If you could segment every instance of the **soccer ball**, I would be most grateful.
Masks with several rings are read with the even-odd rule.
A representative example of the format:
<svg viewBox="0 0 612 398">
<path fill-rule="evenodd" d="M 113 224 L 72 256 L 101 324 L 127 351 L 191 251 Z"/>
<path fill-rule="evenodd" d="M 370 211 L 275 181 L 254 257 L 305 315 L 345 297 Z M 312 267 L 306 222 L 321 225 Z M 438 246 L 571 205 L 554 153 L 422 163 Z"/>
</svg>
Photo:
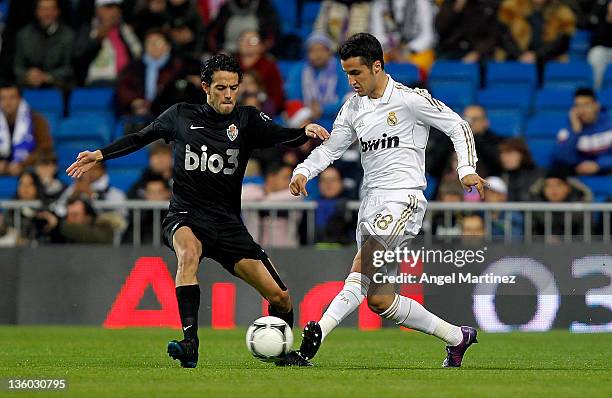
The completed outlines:
<svg viewBox="0 0 612 398">
<path fill-rule="evenodd" d="M 265 362 L 275 361 L 278 357 L 290 352 L 293 344 L 293 334 L 291 329 L 287 323 L 279 318 L 271 316 L 267 316 L 256 319 L 248 329 L 246 335 L 246 346 L 253 356 Z"/>
</svg>

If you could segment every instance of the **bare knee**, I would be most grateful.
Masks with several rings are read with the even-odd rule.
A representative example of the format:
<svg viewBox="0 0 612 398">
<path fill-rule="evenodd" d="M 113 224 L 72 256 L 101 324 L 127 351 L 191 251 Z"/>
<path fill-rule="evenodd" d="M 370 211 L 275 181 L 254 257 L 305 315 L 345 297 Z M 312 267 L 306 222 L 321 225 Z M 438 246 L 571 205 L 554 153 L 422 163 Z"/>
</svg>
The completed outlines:
<svg viewBox="0 0 612 398">
<path fill-rule="evenodd" d="M 393 301 L 394 297 L 385 295 L 369 295 L 367 298 L 368 306 L 374 313 L 380 314 L 387 310 L 391 305 Z"/>
<path fill-rule="evenodd" d="M 274 292 L 267 297 L 268 302 L 275 308 L 282 312 L 287 312 L 291 310 L 291 301 L 289 293 L 287 290 L 281 290 L 280 288 Z"/>
</svg>

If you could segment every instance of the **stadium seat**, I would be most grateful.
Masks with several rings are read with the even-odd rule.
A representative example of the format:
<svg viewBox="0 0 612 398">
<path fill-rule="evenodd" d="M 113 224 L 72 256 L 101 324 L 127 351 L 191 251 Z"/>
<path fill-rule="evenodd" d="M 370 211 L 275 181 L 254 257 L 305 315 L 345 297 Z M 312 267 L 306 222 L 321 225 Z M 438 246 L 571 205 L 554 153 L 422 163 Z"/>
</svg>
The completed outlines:
<svg viewBox="0 0 612 398">
<path fill-rule="evenodd" d="M 612 88 L 612 63 L 608 64 L 604 73 L 604 75 L 601 88 L 602 90 L 610 88 Z"/>
<path fill-rule="evenodd" d="M 282 27 L 282 31 L 285 33 L 289 31 L 296 25 L 297 21 L 297 2 L 293 1 L 279 0 L 273 0 L 273 5 L 277 12 Z"/>
<path fill-rule="evenodd" d="M 15 197 L 17 188 L 18 181 L 18 177 L 8 176 L 0 176 L 0 199 L 11 199 Z"/>
<path fill-rule="evenodd" d="M 552 162 L 552 156 L 556 146 L 556 139 L 534 138 L 527 138 L 527 143 L 531 154 L 534 161 L 539 167 L 546 168 L 550 166 Z"/>
<path fill-rule="evenodd" d="M 287 81 L 291 72 L 291 71 L 295 66 L 296 65 L 302 61 L 282 60 L 277 60 L 277 64 L 279 68 L 282 77 L 285 82 Z"/>
<path fill-rule="evenodd" d="M 475 102 L 475 90 L 471 83 L 467 82 L 457 82 L 455 83 L 445 83 L 441 84 L 435 83 L 430 85 L 432 95 L 437 99 L 443 102 L 456 112 L 460 113 L 467 106 Z"/>
<path fill-rule="evenodd" d="M 315 21 L 318 15 L 321 4 L 321 2 L 317 1 L 307 1 L 302 3 L 300 23 L 302 27 L 306 27 L 312 30 Z M 287 4 L 288 2 L 286 1 L 282 4 Z"/>
<path fill-rule="evenodd" d="M 579 177 L 580 181 L 589 187 L 595 196 L 604 197 L 608 197 L 612 196 L 612 176 L 583 176 Z"/>
<path fill-rule="evenodd" d="M 610 87 L 600 91 L 597 95 L 599 101 L 602 107 L 606 108 L 607 111 L 610 112 L 612 111 L 612 87 Z"/>
<path fill-rule="evenodd" d="M 585 60 L 588 52 L 591 46 L 591 32 L 587 30 L 577 30 L 572 37 L 570 41 L 569 52 L 569 56 L 571 61 L 581 61 Z"/>
<path fill-rule="evenodd" d="M 91 115 L 91 113 L 108 115 L 114 118 L 115 106 L 115 93 L 113 88 L 76 88 L 71 94 L 68 105 L 69 115 L 71 116 L 82 115 Z"/>
<path fill-rule="evenodd" d="M 414 83 L 419 81 L 419 71 L 417 67 L 413 64 L 409 63 L 400 63 L 392 62 L 385 64 L 385 71 L 391 75 L 393 79 L 407 86 L 412 87 Z"/>
<path fill-rule="evenodd" d="M 110 185 L 119 189 L 125 192 L 129 191 L 133 184 L 138 180 L 141 175 L 143 171 L 142 169 L 136 169 L 116 171 L 108 169 L 108 173 L 110 181 Z"/>
<path fill-rule="evenodd" d="M 429 83 L 431 84 L 435 83 L 440 84 L 456 82 L 468 82 L 472 84 L 475 89 L 479 87 L 480 83 L 480 72 L 477 64 L 469 63 L 464 63 L 457 61 L 436 61 L 433 66 L 429 78 Z"/>
<path fill-rule="evenodd" d="M 490 127 L 492 131 L 499 135 L 507 137 L 511 137 L 520 135 L 522 131 L 524 119 L 523 114 L 519 111 L 512 112 L 504 111 L 499 112 L 497 111 L 488 111 L 487 114 L 490 123 Z"/>
<path fill-rule="evenodd" d="M 45 118 L 49 125 L 50 133 L 53 137 L 57 132 L 59 127 L 60 117 L 57 113 L 53 112 L 41 112 L 41 113 Z"/>
<path fill-rule="evenodd" d="M 551 111 L 567 113 L 573 105 L 574 90 L 571 88 L 545 88 L 536 92 L 533 109 L 537 113 L 545 111 L 547 112 Z"/>
<path fill-rule="evenodd" d="M 57 89 L 27 89 L 23 91 L 23 97 L 31 106 L 34 110 L 48 114 L 52 113 L 59 117 L 63 117 L 64 111 L 64 100 L 61 91 Z"/>
<path fill-rule="evenodd" d="M 85 141 L 71 141 L 73 142 L 57 143 L 55 146 L 55 152 L 57 156 L 58 160 L 58 166 L 60 173 L 73 163 L 79 153 L 86 150 L 93 150 L 96 146 L 91 144 L 95 142 Z"/>
<path fill-rule="evenodd" d="M 132 153 L 118 158 L 112 159 L 106 162 L 106 166 L 109 171 L 121 172 L 127 170 L 131 170 L 136 169 L 140 171 L 148 167 L 149 161 L 149 151 L 145 147 Z"/>
<path fill-rule="evenodd" d="M 568 126 L 568 119 L 567 114 L 561 114 L 557 116 L 553 114 L 545 113 L 543 114 L 536 114 L 527 120 L 525 131 L 525 136 L 532 138 L 547 138 L 556 139 L 559 130 Z"/>
<path fill-rule="evenodd" d="M 537 72 L 536 65 L 517 62 L 492 62 L 487 65 L 486 80 L 486 85 L 488 88 L 495 87 L 519 87 L 533 90 L 535 88 L 537 80 Z"/>
<path fill-rule="evenodd" d="M 97 143 L 95 146 L 102 146 L 108 143 L 110 139 L 111 130 L 107 119 L 99 116 L 91 116 L 81 115 L 67 118 L 61 121 L 59 129 L 54 138 L 59 142 L 82 141 L 91 141 Z"/>
<path fill-rule="evenodd" d="M 593 83 L 592 70 L 590 64 L 584 61 L 575 61 L 573 62 L 564 63 L 558 62 L 550 62 L 546 64 L 544 71 L 544 82 L 543 87 L 546 88 L 555 87 L 575 89 L 581 87 L 592 87 Z"/>
<path fill-rule="evenodd" d="M 511 88 L 507 87 L 499 88 L 494 88 L 481 89 L 477 94 L 477 102 L 485 107 L 489 111 L 505 111 L 511 113 L 518 111 L 520 111 L 523 115 L 527 113 L 531 103 L 532 91 L 526 88 Z"/>
<path fill-rule="evenodd" d="M 264 177 L 259 175 L 255 175 L 257 176 L 245 176 L 243 179 L 243 184 L 252 184 L 263 185 L 264 183 Z"/>
</svg>

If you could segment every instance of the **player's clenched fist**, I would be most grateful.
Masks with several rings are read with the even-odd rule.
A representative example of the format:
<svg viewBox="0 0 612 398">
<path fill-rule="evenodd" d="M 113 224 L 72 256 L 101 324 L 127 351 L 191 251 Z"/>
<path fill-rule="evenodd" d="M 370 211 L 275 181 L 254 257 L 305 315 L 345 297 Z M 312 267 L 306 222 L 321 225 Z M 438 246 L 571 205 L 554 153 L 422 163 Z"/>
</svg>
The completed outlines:
<svg viewBox="0 0 612 398">
<path fill-rule="evenodd" d="M 306 135 L 312 138 L 318 138 L 324 141 L 328 139 L 330 136 L 329 132 L 323 127 L 317 124 L 311 123 L 312 124 L 308 124 L 305 128 L 305 131 Z"/>
<path fill-rule="evenodd" d="M 304 175 L 300 174 L 296 174 L 292 179 L 289 186 L 291 194 L 295 196 L 300 196 L 298 195 L 303 194 L 304 196 L 308 196 L 306 189 L 307 178 Z"/>
<path fill-rule="evenodd" d="M 471 192 L 474 185 L 478 191 L 480 195 L 481 199 L 484 199 L 484 189 L 487 185 L 486 181 L 477 174 L 471 174 L 464 176 L 461 180 L 463 187 L 468 189 L 469 192 Z"/>
</svg>

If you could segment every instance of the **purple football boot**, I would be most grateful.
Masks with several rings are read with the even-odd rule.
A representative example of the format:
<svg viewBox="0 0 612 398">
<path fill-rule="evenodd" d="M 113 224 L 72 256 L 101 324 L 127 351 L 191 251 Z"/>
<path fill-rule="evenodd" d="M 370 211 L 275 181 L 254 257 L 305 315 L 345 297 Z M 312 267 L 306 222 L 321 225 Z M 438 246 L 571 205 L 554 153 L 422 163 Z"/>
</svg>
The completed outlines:
<svg viewBox="0 0 612 398">
<path fill-rule="evenodd" d="M 462 362 L 463 357 L 468 348 L 474 343 L 477 343 L 477 329 L 467 326 L 462 326 L 461 329 L 463 336 L 462 342 L 455 346 L 447 346 L 446 349 L 447 353 L 447 357 L 443 363 L 443 367 L 460 367 Z"/>
</svg>

